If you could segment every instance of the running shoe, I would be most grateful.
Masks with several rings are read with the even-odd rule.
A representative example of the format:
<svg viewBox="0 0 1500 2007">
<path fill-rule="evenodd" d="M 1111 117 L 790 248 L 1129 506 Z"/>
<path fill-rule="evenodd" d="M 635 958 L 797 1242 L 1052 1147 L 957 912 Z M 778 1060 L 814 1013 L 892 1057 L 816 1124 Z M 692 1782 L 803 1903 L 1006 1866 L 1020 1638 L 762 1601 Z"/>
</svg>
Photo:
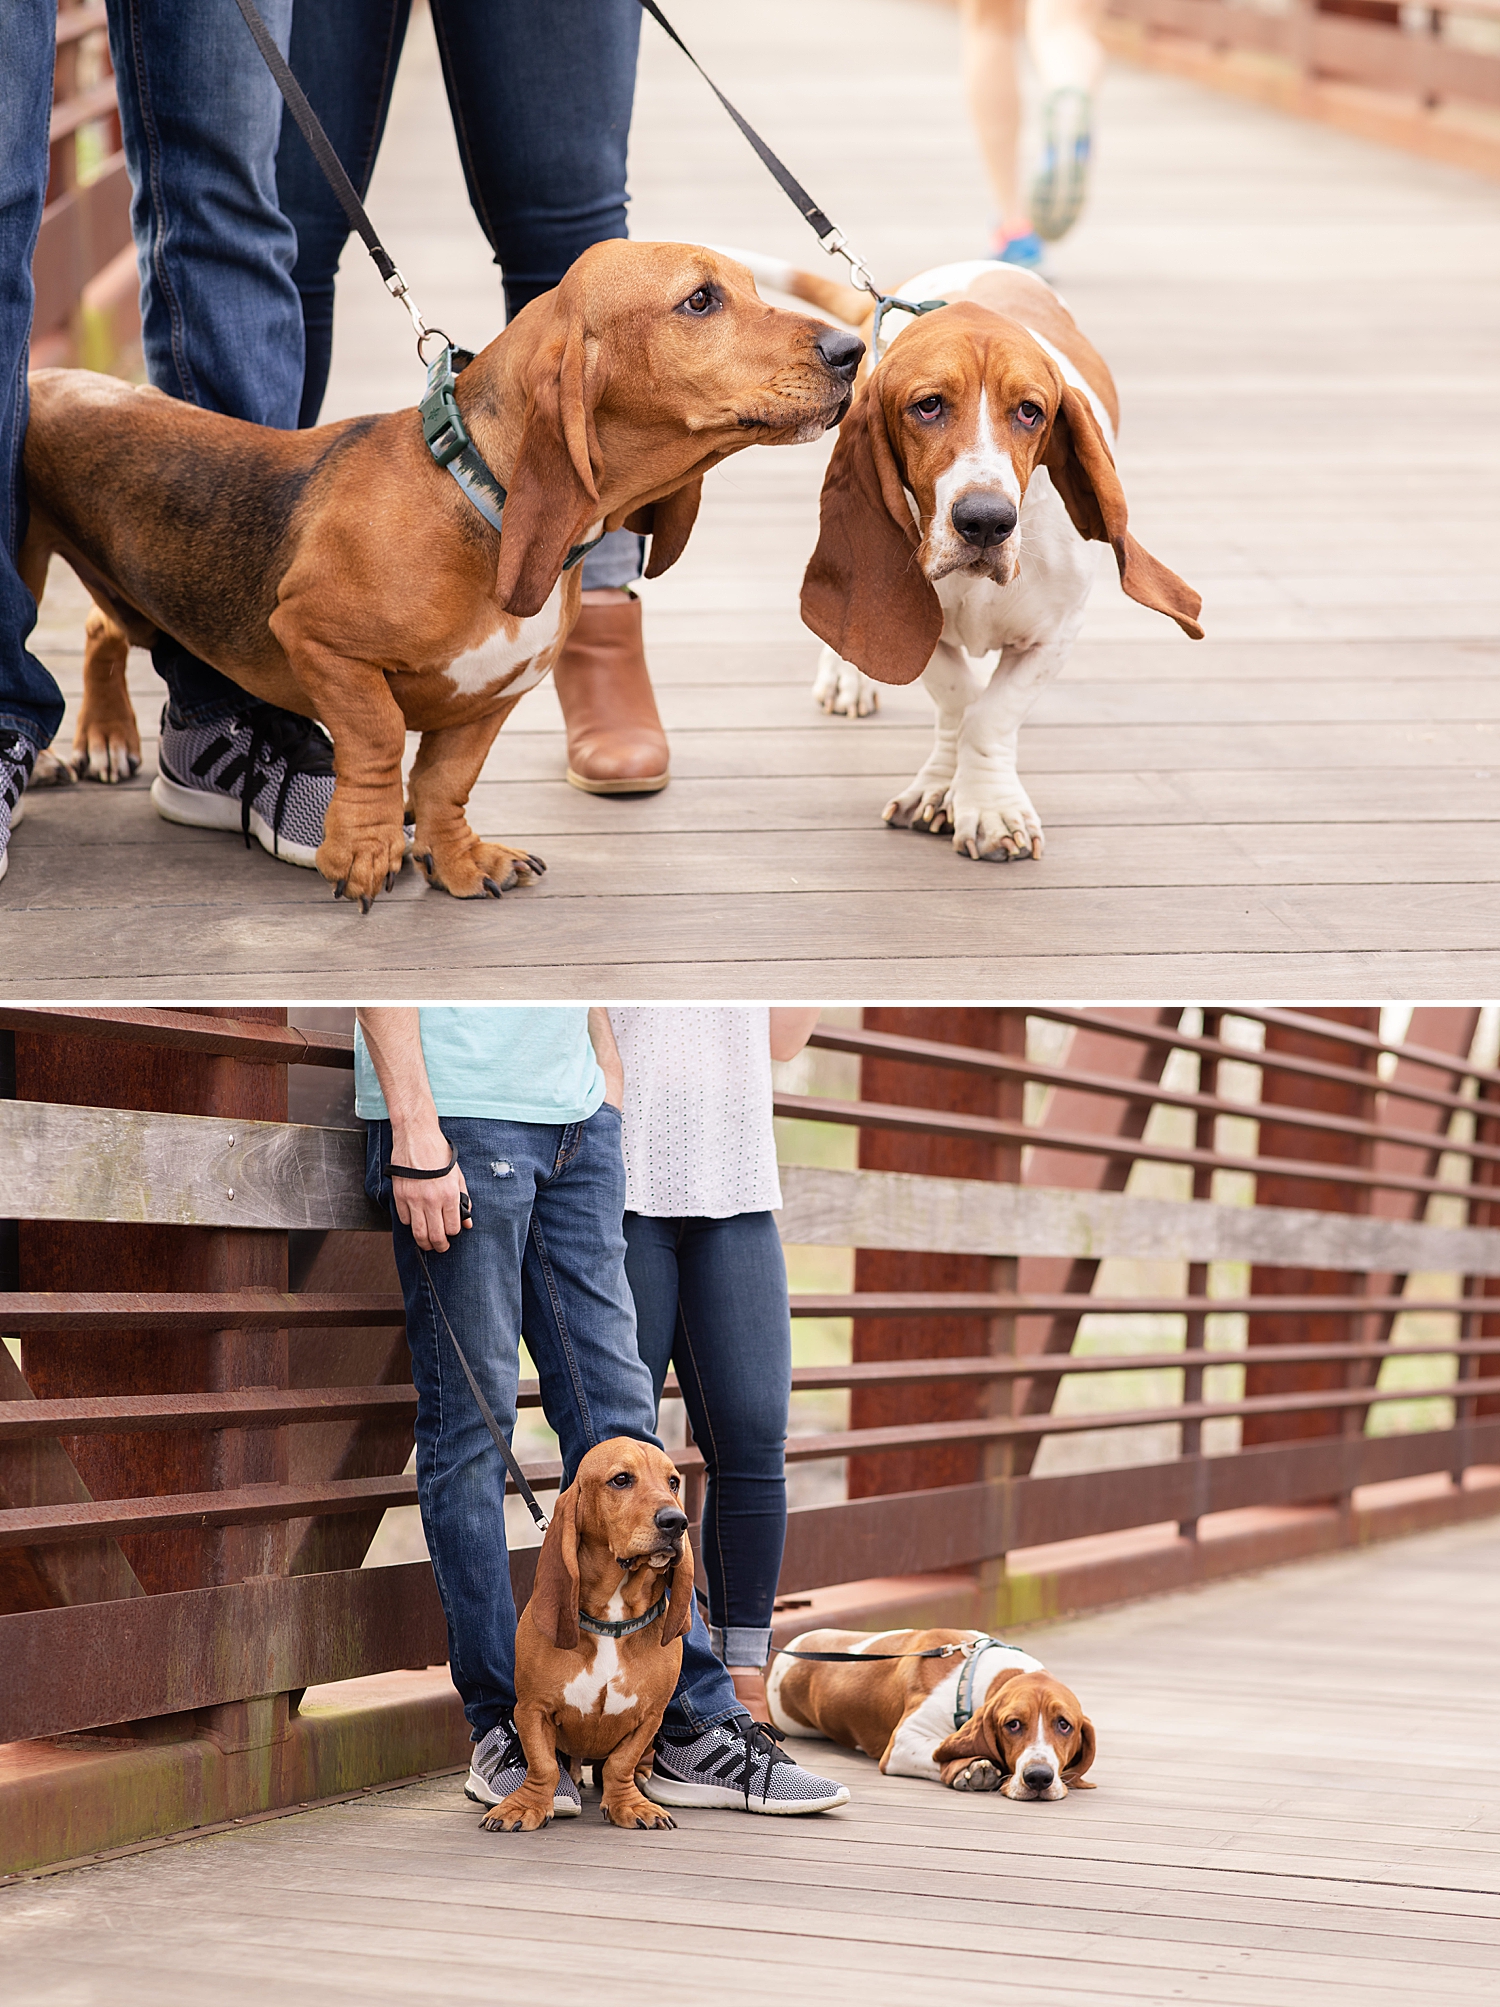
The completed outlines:
<svg viewBox="0 0 1500 2007">
<path fill-rule="evenodd" d="M 997 232 L 990 255 L 997 261 L 1040 274 L 1044 253 L 1042 241 L 1034 229 L 1018 236 L 1006 238 Z"/>
<path fill-rule="evenodd" d="M 639 1774 L 636 1781 L 646 1797 L 663 1806 L 738 1809 L 757 1814 L 794 1816 L 819 1812 L 846 1804 L 850 1795 L 846 1786 L 808 1772 L 780 1749 L 781 1732 L 742 1714 L 705 1730 L 660 1731 L 656 1739 L 654 1772 Z"/>
<path fill-rule="evenodd" d="M 1051 242 L 1062 238 L 1076 222 L 1086 199 L 1091 151 L 1092 100 L 1088 92 L 1070 87 L 1049 92 L 1041 108 L 1042 158 L 1028 198 L 1035 231 L 1041 239 Z"/>
<path fill-rule="evenodd" d="M 521 1786 L 527 1774 L 526 1758 L 512 1721 L 503 1717 L 472 1750 L 470 1771 L 464 1787 L 465 1797 L 475 1803 L 493 1807 Z M 553 1800 L 553 1817 L 571 1817 L 581 1814 L 581 1797 L 577 1786 L 559 1754 L 560 1773 Z"/>
<path fill-rule="evenodd" d="M 36 750 L 29 740 L 17 731 L 0 738 L 0 880 L 4 877 L 8 867 L 8 847 L 11 830 L 21 821 L 24 811 L 24 796 L 34 765 Z"/>
<path fill-rule="evenodd" d="M 253 705 L 239 715 L 197 724 L 174 724 L 168 707 L 162 714 L 158 774 L 150 790 L 153 803 L 163 819 L 196 827 L 241 831 L 248 849 L 252 835 L 273 857 L 314 869 L 335 784 L 333 745 L 324 730 L 314 722 L 268 705 Z"/>
</svg>

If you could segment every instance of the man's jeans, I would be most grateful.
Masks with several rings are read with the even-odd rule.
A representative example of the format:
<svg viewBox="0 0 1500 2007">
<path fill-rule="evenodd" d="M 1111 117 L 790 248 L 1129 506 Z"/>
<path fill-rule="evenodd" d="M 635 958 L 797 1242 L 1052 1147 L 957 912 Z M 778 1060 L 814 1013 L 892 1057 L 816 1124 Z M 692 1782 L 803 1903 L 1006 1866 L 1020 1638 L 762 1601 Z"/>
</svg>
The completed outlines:
<svg viewBox="0 0 1500 2007">
<path fill-rule="evenodd" d="M 15 563 L 27 522 L 20 460 L 28 413 L 26 374 L 34 301 L 31 271 L 49 173 L 48 143 L 57 19 L 55 0 L 0 0 L 0 737 L 18 732 L 39 750 L 50 743 L 63 719 L 64 702 L 55 680 L 25 646 L 36 620 L 36 604 L 20 579 Z"/>
<path fill-rule="evenodd" d="M 110 50 L 116 74 L 122 133 L 133 189 L 131 217 L 140 273 L 143 346 L 149 382 L 174 397 L 232 417 L 283 429 L 296 427 L 303 377 L 301 304 L 292 277 L 298 243 L 278 204 L 275 165 L 281 122 L 281 96 L 233 0 L 108 0 Z M 184 724 L 231 716 L 257 703 L 248 693 L 166 635 L 153 646 L 153 662 L 169 688 L 174 719 Z M 293 0 L 260 0 L 260 10 L 283 53 L 290 38 Z"/>
<path fill-rule="evenodd" d="M 502 269 L 507 320 L 559 281 L 576 258 L 593 243 L 626 236 L 626 160 L 642 12 L 634 0 L 433 0 L 433 20 L 471 205 Z M 366 194 L 380 146 L 410 10 L 410 0 L 319 0 L 294 12 L 289 61 L 357 190 Z M 292 276 L 301 298 L 307 352 L 298 424 L 317 424 L 331 359 L 335 279 L 350 227 L 300 133 L 289 116 L 283 122 L 276 167 L 280 204 L 295 233 L 297 257 Z M 642 574 L 642 540 L 618 529 L 583 560 L 584 589 L 627 585 Z M 374 284 L 357 241 L 350 283 Z"/>
<path fill-rule="evenodd" d="M 434 1298 L 435 1291 L 507 1438 L 515 1424 L 520 1333 L 537 1365 L 544 1411 L 558 1435 L 565 1484 L 588 1449 L 615 1434 L 657 1443 L 651 1376 L 637 1351 L 633 1305 L 624 1275 L 623 1180 L 619 1111 L 604 1103 L 588 1121 L 561 1126 L 443 1117 L 442 1128 L 458 1155 L 473 1205 L 473 1225 L 422 1266 L 413 1238 L 391 1207 L 389 1123 L 370 1123 L 366 1188 L 391 1214 L 418 1405 L 416 1432 L 418 1495 L 433 1568 L 448 1624 L 451 1671 L 476 1741 L 514 1707 L 514 1609 L 504 1530 L 505 1467 L 470 1391 Z M 696 1604 L 667 1721 L 678 1727 L 704 1727 L 741 1711 Z"/>
</svg>

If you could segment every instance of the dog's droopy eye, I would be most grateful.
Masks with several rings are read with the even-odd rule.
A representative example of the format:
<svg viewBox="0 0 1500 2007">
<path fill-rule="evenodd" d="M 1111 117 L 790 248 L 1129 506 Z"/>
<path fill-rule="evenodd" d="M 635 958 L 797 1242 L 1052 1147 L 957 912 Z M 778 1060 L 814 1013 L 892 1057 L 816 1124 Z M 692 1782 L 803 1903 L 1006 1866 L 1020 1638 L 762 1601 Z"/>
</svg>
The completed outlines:
<svg viewBox="0 0 1500 2007">
<path fill-rule="evenodd" d="M 722 303 L 714 288 L 708 285 L 701 285 L 683 301 L 679 303 L 678 311 L 696 317 L 706 316 L 718 308 Z"/>
<path fill-rule="evenodd" d="M 941 395 L 933 394 L 917 401 L 910 407 L 911 411 L 920 421 L 929 423 L 941 416 L 944 408 L 944 401 Z"/>
<path fill-rule="evenodd" d="M 1024 1731 L 1025 1724 L 1021 1719 L 1013 1717 L 1006 1720 L 1003 1725 L 1005 1732 L 1012 1734 L 1018 1734 Z"/>
<path fill-rule="evenodd" d="M 668 1483 L 669 1489 L 676 1494 L 680 1489 L 681 1479 L 675 1474 L 669 1478 Z"/>
<path fill-rule="evenodd" d="M 1023 400 L 1017 408 L 1017 419 L 1027 430 L 1034 430 L 1046 415 L 1043 407 L 1030 400 Z"/>
<path fill-rule="evenodd" d="M 1067 1735 L 1072 1733 L 1072 1725 L 1066 1717 L 1058 1716 L 1055 1725 L 1057 1730 L 1060 1734 Z"/>
<path fill-rule="evenodd" d="M 632 1487 L 635 1482 L 634 1475 L 628 1471 L 620 1471 L 611 1476 L 607 1483 L 616 1488 L 623 1489 Z"/>
</svg>

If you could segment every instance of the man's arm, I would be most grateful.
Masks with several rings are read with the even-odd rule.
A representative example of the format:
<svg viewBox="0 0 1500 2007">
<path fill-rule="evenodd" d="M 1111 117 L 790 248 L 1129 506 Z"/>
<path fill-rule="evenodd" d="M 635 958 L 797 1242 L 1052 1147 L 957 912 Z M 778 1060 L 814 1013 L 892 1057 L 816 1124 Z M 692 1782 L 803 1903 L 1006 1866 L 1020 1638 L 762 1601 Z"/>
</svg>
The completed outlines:
<svg viewBox="0 0 1500 2007">
<path fill-rule="evenodd" d="M 594 1006 L 588 1010 L 588 1026 L 589 1036 L 605 1080 L 605 1099 L 618 1110 L 623 1107 L 623 1066 L 606 1007 Z"/>
<path fill-rule="evenodd" d="M 426 1070 L 421 1042 L 419 1011 L 413 1008 L 372 1007 L 359 1009 L 357 1016 L 386 1102 L 392 1129 L 392 1161 L 417 1169 L 439 1169 L 453 1154 L 441 1129 Z M 419 1249 L 443 1252 L 462 1226 L 473 1222 L 460 1219 L 459 1196 L 467 1187 L 456 1162 L 448 1177 L 425 1180 L 392 1178 L 393 1196 L 399 1218 L 410 1227 Z"/>
<path fill-rule="evenodd" d="M 794 1058 L 802 1051 L 817 1023 L 823 1006 L 804 1007 L 771 1007 L 770 1012 L 770 1050 L 773 1061 L 783 1062 Z"/>
</svg>

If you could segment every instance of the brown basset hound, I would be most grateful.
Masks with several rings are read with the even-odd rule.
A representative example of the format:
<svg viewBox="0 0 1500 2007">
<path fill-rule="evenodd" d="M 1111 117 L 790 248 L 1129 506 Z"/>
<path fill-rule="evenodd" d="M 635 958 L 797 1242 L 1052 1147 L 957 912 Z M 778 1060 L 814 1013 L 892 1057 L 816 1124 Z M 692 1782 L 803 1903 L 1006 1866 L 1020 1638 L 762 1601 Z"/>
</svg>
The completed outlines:
<svg viewBox="0 0 1500 2007">
<path fill-rule="evenodd" d="M 576 546 L 625 523 L 652 535 L 648 577 L 665 572 L 689 540 L 706 471 L 745 446 L 814 440 L 846 410 L 860 346 L 846 330 L 762 303 L 743 265 L 694 245 L 605 241 L 582 254 L 557 288 L 532 302 L 457 377 L 456 400 L 473 441 L 508 496 L 498 534 L 428 451 L 416 409 L 289 433 L 253 426 L 85 370 L 34 374 L 24 463 L 31 522 L 18 567 L 39 601 L 52 553 L 66 557 L 108 619 L 92 625 L 79 743 L 100 778 L 117 777 L 139 753 L 123 675 L 125 640 L 144 646 L 164 631 L 255 696 L 322 722 L 332 736 L 337 783 L 315 863 L 337 891 L 368 906 L 404 860 L 402 758 L 408 729 L 422 733 L 407 800 L 428 879 L 461 898 L 492 896 L 543 868 L 526 853 L 475 836 L 464 808 L 501 723 L 554 663 L 580 608 L 579 569 L 563 567 Z"/>
<path fill-rule="evenodd" d="M 693 1561 L 679 1498 L 681 1479 L 668 1455 L 653 1446 L 623 1437 L 600 1443 L 582 1459 L 573 1482 L 561 1495 L 541 1549 L 533 1593 L 517 1624 L 515 1725 L 527 1758 L 526 1782 L 484 1815 L 483 1827 L 510 1832 L 534 1830 L 550 1822 L 558 1776 L 556 1750 L 566 1751 L 575 1774 L 581 1761 L 602 1765 L 602 1815 L 617 1826 L 670 1829 L 676 1822 L 636 1787 L 635 1774 L 648 1766 L 655 1735 L 679 1677 L 683 1637 L 692 1618 Z"/>
<path fill-rule="evenodd" d="M 934 1629 L 871 1634 L 828 1629 L 804 1633 L 773 1657 L 766 1684 L 772 1722 L 788 1736 L 820 1736 L 875 1757 L 883 1773 L 927 1778 L 963 1792 L 998 1792 L 1015 1800 L 1062 1800 L 1071 1788 L 1093 1789 L 1084 1777 L 1096 1758 L 1095 1732 L 1074 1694 L 1032 1656 L 973 1631 Z M 817 1663 L 789 1655 L 806 1652 L 870 1654 L 869 1662 Z M 947 1646 L 949 1656 L 916 1656 Z"/>
</svg>

